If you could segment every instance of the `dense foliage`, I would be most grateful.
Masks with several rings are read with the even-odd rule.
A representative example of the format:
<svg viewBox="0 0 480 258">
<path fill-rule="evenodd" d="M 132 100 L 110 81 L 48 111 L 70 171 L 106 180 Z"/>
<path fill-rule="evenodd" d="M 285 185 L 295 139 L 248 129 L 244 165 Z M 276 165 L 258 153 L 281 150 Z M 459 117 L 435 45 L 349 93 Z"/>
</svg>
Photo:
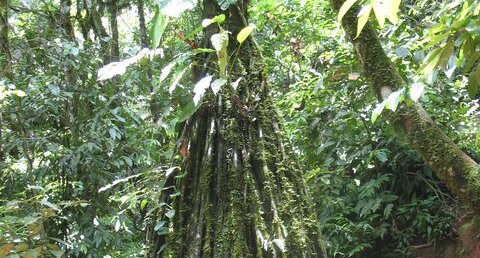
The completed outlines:
<svg viewBox="0 0 480 258">
<path fill-rule="evenodd" d="M 177 189 L 165 182 L 173 178 L 180 180 L 188 173 L 177 166 L 187 155 L 180 133 L 187 119 L 198 110 L 211 91 L 227 90 L 227 82 L 217 81 L 216 88 L 194 83 L 194 72 L 201 62 L 201 54 L 221 50 L 199 48 L 207 26 L 220 26 L 225 17 L 215 16 L 208 22 L 202 21 L 201 6 L 192 1 L 90 1 L 10 1 L 0 7 L 8 28 L 8 49 L 1 52 L 0 107 L 0 257 L 138 257 L 147 254 L 150 225 L 156 235 L 167 235 L 171 229 L 166 222 L 179 214 L 164 197 L 178 197 Z M 412 150 L 384 118 L 376 98 L 328 1 L 252 1 L 249 8 L 251 25 L 238 40 L 240 45 L 251 35 L 262 52 L 272 95 L 285 123 L 283 128 L 291 143 L 314 203 L 328 257 L 374 257 L 380 255 L 396 257 L 410 254 L 417 246 L 456 237 L 460 218 L 466 210 L 438 179 L 416 151 Z M 480 157 L 478 62 L 480 55 L 477 49 L 480 5 L 477 1 L 449 1 L 439 4 L 434 1 L 401 1 L 398 21 L 389 18 L 386 24 L 373 10 L 370 19 L 379 29 L 383 47 L 410 86 L 392 98 L 386 108 L 395 111 L 396 105 L 408 105 L 416 101 L 421 103 L 442 130 L 470 156 L 479 163 Z M 218 0 L 222 10 L 235 6 L 237 1 Z M 216 61 L 221 79 L 226 65 L 220 58 Z M 228 85 L 238 85 L 238 78 L 228 78 Z M 364 6 L 377 2 L 363 1 Z"/>
</svg>

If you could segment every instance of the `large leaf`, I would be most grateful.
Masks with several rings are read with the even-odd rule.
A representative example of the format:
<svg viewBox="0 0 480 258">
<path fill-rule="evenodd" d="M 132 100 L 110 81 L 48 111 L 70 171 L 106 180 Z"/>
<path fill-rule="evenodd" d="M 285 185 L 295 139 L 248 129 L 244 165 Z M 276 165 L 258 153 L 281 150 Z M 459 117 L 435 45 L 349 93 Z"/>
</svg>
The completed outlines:
<svg viewBox="0 0 480 258">
<path fill-rule="evenodd" d="M 224 31 L 220 31 L 222 32 L 212 35 L 211 40 L 213 46 L 216 51 L 218 59 L 219 74 L 222 76 L 226 76 L 226 69 L 228 61 L 227 49 L 228 43 L 228 32 Z"/>
<path fill-rule="evenodd" d="M 213 76 L 206 76 L 196 83 L 193 91 L 194 91 L 195 96 L 194 94 L 193 101 L 196 106 L 197 106 L 200 100 L 203 96 L 206 91 L 210 85 L 211 81 Z"/>
<path fill-rule="evenodd" d="M 363 29 L 365 25 L 368 21 L 369 16 L 372 9 L 372 5 L 370 3 L 362 8 L 358 15 L 358 19 L 357 28 L 356 38 L 359 36 Z"/>
<path fill-rule="evenodd" d="M 150 47 L 151 49 L 155 49 L 158 47 L 169 20 L 168 16 L 161 14 L 160 13 L 159 9 L 157 8 L 155 12 L 155 14 L 151 22 L 150 33 L 150 40 L 151 38 Z"/>
<path fill-rule="evenodd" d="M 221 9 L 224 10 L 228 9 L 231 5 L 233 5 L 237 3 L 237 0 L 217 0 L 217 2 L 220 6 Z"/>
<path fill-rule="evenodd" d="M 238 33 L 237 38 L 237 40 L 241 45 L 246 39 L 252 32 L 256 27 L 254 24 L 252 24 L 244 28 Z"/>
<path fill-rule="evenodd" d="M 410 97 L 415 103 L 420 98 L 424 91 L 424 84 L 422 83 L 416 82 L 418 83 L 414 83 L 410 89 Z"/>
<path fill-rule="evenodd" d="M 161 14 L 172 17 L 179 17 L 184 11 L 193 9 L 196 6 L 197 2 L 196 0 L 160 0 L 159 2 Z"/>
<path fill-rule="evenodd" d="M 468 81 L 467 88 L 468 94 L 470 97 L 471 98 L 475 98 L 480 90 L 480 68 L 478 65 L 476 69 L 477 70 L 472 71 L 469 76 Z"/>
<path fill-rule="evenodd" d="M 340 23 L 344 16 L 348 11 L 357 1 L 358 0 L 348 0 L 344 2 L 339 11 L 338 18 L 338 20 Z"/>
<path fill-rule="evenodd" d="M 154 50 L 150 50 L 146 48 L 140 51 L 134 56 L 127 59 L 123 61 L 110 63 L 99 69 L 97 76 L 97 80 L 100 81 L 109 79 L 117 75 L 123 75 L 126 71 L 127 67 L 138 62 L 143 58 L 147 56 L 151 57 L 155 55 L 164 55 L 161 49 Z"/>
</svg>

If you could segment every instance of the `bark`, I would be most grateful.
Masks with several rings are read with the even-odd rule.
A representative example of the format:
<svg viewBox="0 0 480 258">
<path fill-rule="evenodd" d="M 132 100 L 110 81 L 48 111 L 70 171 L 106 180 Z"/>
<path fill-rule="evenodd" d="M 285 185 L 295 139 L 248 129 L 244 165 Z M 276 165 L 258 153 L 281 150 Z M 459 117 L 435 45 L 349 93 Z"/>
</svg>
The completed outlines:
<svg viewBox="0 0 480 258">
<path fill-rule="evenodd" d="M 281 123 L 276 111 L 266 83 L 263 60 L 259 51 L 252 40 L 248 40 L 239 47 L 235 38 L 241 28 L 245 27 L 247 22 L 246 5 L 247 1 L 238 1 L 236 6 L 231 6 L 225 13 L 228 20 L 221 26 L 231 32 L 229 42 L 229 57 L 234 50 L 239 49 L 238 58 L 235 62 L 231 60 L 229 65 L 234 65 L 230 79 L 235 80 L 240 76 L 244 77 L 236 91 L 226 85 L 217 96 L 210 93 L 206 96 L 202 106 L 184 125 L 179 142 L 179 148 L 184 155 L 181 166 L 184 177 L 167 179 L 178 189 L 179 195 L 168 201 L 173 201 L 172 207 L 177 212 L 171 221 L 164 215 L 152 222 L 149 232 L 149 242 L 153 246 L 148 257 L 324 257 L 316 215 L 306 190 L 301 171 L 290 148 L 281 132 Z M 213 73 L 207 67 L 216 66 L 216 54 L 206 54 L 197 60 L 207 60 L 208 63 L 195 70 L 195 81 L 201 80 L 208 72 Z M 204 0 L 203 4 L 204 18 L 210 18 L 222 12 L 214 0 Z M 169 221 L 169 227 L 172 232 L 167 235 L 155 234 L 153 227 L 157 221 Z M 218 32 L 218 26 L 211 26 L 206 29 L 202 47 L 211 47 L 210 40 L 211 35 Z M 286 251 L 280 251 L 284 242 Z M 170 196 L 167 191 L 163 196 Z"/>
<path fill-rule="evenodd" d="M 140 42 L 142 48 L 148 47 L 148 41 L 146 25 L 145 17 L 144 2 L 143 0 L 137 0 L 137 6 L 139 21 Z"/>
<path fill-rule="evenodd" d="M 110 60 L 111 62 L 115 62 L 119 60 L 119 39 L 118 24 L 117 20 L 118 12 L 117 1 L 111 1 L 108 5 L 109 15 L 110 25 L 110 29 L 112 33 L 112 38 L 110 42 Z"/>
<path fill-rule="evenodd" d="M 418 151 L 440 180 L 464 203 L 470 206 L 473 211 L 480 212 L 480 176 L 478 164 L 466 154 L 451 140 L 441 130 L 433 121 L 419 104 L 414 104 L 410 106 L 404 105 L 400 106 L 396 112 L 388 112 L 386 119 L 393 124 L 396 132 L 405 138 L 410 146 Z M 359 37 L 355 39 L 357 24 L 357 15 L 359 8 L 356 4 L 347 13 L 343 19 L 342 24 L 362 66 L 366 77 L 370 81 L 379 101 L 387 98 L 390 93 L 406 85 L 406 83 L 399 74 L 396 68 L 383 50 L 375 30 L 370 23 L 366 25 Z M 338 11 L 345 0 L 331 0 L 334 9 Z"/>
</svg>

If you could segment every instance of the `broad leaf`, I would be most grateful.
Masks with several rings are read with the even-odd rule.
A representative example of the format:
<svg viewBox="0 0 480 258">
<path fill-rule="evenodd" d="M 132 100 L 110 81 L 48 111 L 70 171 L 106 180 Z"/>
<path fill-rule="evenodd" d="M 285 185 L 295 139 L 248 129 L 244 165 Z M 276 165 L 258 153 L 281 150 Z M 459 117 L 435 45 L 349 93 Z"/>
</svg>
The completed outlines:
<svg viewBox="0 0 480 258">
<path fill-rule="evenodd" d="M 228 32 L 224 31 L 220 31 L 222 32 L 212 35 L 211 40 L 213 46 L 216 51 L 218 59 L 218 62 L 219 72 L 221 76 L 225 76 L 226 75 L 226 71 L 228 60 L 227 48 L 228 44 Z"/>
<path fill-rule="evenodd" d="M 150 38 L 151 42 L 150 43 L 150 47 L 151 49 L 155 49 L 158 47 L 169 20 L 168 16 L 160 14 L 160 12 L 158 8 L 157 8 L 155 12 L 155 14 L 151 22 L 150 33 Z"/>
<path fill-rule="evenodd" d="M 477 70 L 472 71 L 469 76 L 468 81 L 467 88 L 468 94 L 470 97 L 471 98 L 475 98 L 480 90 L 480 68 L 478 65 L 476 69 Z"/>
<path fill-rule="evenodd" d="M 358 0 L 348 0 L 344 2 L 339 11 L 338 17 L 338 21 L 341 22 L 344 16 L 348 11 L 357 1 Z"/>
<path fill-rule="evenodd" d="M 238 33 L 237 38 L 237 40 L 241 45 L 246 39 L 252 32 L 256 27 L 256 26 L 252 24 L 244 28 Z"/>
<path fill-rule="evenodd" d="M 409 93 L 411 99 L 415 102 L 420 98 L 424 91 L 424 84 L 422 83 L 416 82 L 418 83 L 414 83 L 410 89 L 410 95 Z"/>
<path fill-rule="evenodd" d="M 221 87 L 225 85 L 227 82 L 227 80 L 223 78 L 219 78 L 214 81 L 213 82 L 210 87 L 211 87 L 212 90 L 215 95 L 220 91 Z"/>
<path fill-rule="evenodd" d="M 356 38 L 359 36 L 365 25 L 368 21 L 369 16 L 372 9 L 372 5 L 371 4 L 367 4 L 369 5 L 364 6 L 359 13 L 358 16 L 357 31 Z"/>
<path fill-rule="evenodd" d="M 386 103 L 386 100 L 384 100 L 376 106 L 372 113 L 371 118 L 371 122 L 374 123 L 382 112 L 385 107 Z"/>
<path fill-rule="evenodd" d="M 195 96 L 194 94 L 193 101 L 196 106 L 197 106 L 200 100 L 203 96 L 206 91 L 207 88 L 210 87 L 210 83 L 212 79 L 213 76 L 206 76 L 196 83 L 196 84 L 193 91 L 194 91 Z"/>
<path fill-rule="evenodd" d="M 392 93 L 391 93 L 387 99 L 386 106 L 385 106 L 386 108 L 391 110 L 394 112 L 395 112 L 398 106 L 398 105 L 402 100 L 403 94 L 402 96 L 401 91 L 396 91 Z"/>
<path fill-rule="evenodd" d="M 172 17 L 179 17 L 184 11 L 193 9 L 196 6 L 197 2 L 196 0 L 159 0 L 160 10 L 161 14 L 166 15 Z"/>
</svg>

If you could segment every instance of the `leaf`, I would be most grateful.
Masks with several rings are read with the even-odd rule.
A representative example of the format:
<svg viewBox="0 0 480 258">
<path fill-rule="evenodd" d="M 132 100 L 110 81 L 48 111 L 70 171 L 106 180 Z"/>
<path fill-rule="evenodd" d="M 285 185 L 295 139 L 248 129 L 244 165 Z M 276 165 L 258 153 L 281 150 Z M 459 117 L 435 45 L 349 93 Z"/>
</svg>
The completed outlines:
<svg viewBox="0 0 480 258">
<path fill-rule="evenodd" d="M 157 222 L 157 223 L 154 228 L 155 231 L 157 231 L 163 227 L 166 223 L 166 221 L 161 221 Z"/>
<path fill-rule="evenodd" d="M 227 82 L 227 80 L 223 78 L 218 78 L 220 79 L 216 79 L 210 86 L 212 90 L 215 95 L 220 91 L 221 87 L 225 85 Z"/>
<path fill-rule="evenodd" d="M 398 106 L 398 105 L 401 101 L 401 99 L 402 95 L 400 91 L 395 91 L 389 95 L 387 99 L 386 108 L 391 110 L 394 112 L 395 112 Z"/>
<path fill-rule="evenodd" d="M 225 76 L 226 74 L 226 70 L 228 59 L 227 51 L 228 41 L 228 32 L 224 31 L 220 32 L 222 33 L 219 33 L 212 35 L 211 40 L 213 46 L 216 51 L 218 59 L 219 72 L 221 76 Z"/>
<path fill-rule="evenodd" d="M 273 239 L 272 241 L 282 252 L 286 252 L 285 245 L 285 241 L 282 239 Z"/>
<path fill-rule="evenodd" d="M 169 87 L 169 92 L 171 95 L 179 83 L 181 79 L 187 70 L 188 69 L 188 65 L 187 67 L 185 67 L 174 75 L 174 79 L 172 83 Z"/>
<path fill-rule="evenodd" d="M 438 62 L 437 67 L 440 69 L 445 69 L 446 65 L 448 61 L 452 55 L 454 51 L 454 43 L 453 41 L 449 41 L 443 48 L 440 56 Z"/>
<path fill-rule="evenodd" d="M 175 210 L 173 209 L 171 209 L 167 211 L 165 215 L 167 217 L 170 219 L 171 219 L 173 218 L 175 214 Z"/>
<path fill-rule="evenodd" d="M 385 207 L 384 212 L 384 217 L 387 218 L 388 218 L 391 213 L 393 206 L 393 204 L 389 204 Z"/>
<path fill-rule="evenodd" d="M 43 205 L 53 209 L 59 212 L 62 210 L 58 207 L 58 206 L 54 204 L 49 202 L 47 197 L 44 197 L 39 203 Z"/>
<path fill-rule="evenodd" d="M 251 24 L 241 30 L 237 35 L 237 40 L 241 45 L 253 31 L 256 27 L 254 24 Z"/>
<path fill-rule="evenodd" d="M 440 58 L 441 50 L 441 48 L 438 48 L 433 50 L 426 56 L 424 64 L 420 67 L 420 69 L 425 76 L 429 76 L 437 65 Z"/>
<path fill-rule="evenodd" d="M 118 218 L 115 224 L 115 231 L 119 232 L 118 231 L 120 230 L 121 224 L 120 220 Z"/>
<path fill-rule="evenodd" d="M 64 253 L 64 251 L 62 250 L 49 250 L 52 255 L 57 258 L 59 258 L 63 257 Z"/>
<path fill-rule="evenodd" d="M 184 11 L 193 9 L 196 6 L 197 2 L 196 0 L 159 0 L 160 10 L 161 14 L 172 17 L 179 17 Z"/>
<path fill-rule="evenodd" d="M 337 17 L 338 22 L 341 22 L 344 16 L 348 11 L 357 1 L 358 0 L 346 0 L 342 5 L 339 11 L 338 18 Z"/>
<path fill-rule="evenodd" d="M 414 83 L 410 89 L 410 97 L 415 103 L 420 98 L 424 91 L 424 84 L 419 82 L 415 83 Z"/>
<path fill-rule="evenodd" d="M 140 206 L 140 210 L 143 210 L 146 206 L 148 204 L 148 200 L 147 199 L 143 199 L 141 202 Z"/>
<path fill-rule="evenodd" d="M 371 122 L 374 124 L 378 117 L 382 112 L 385 107 L 386 103 L 386 100 L 384 100 L 376 106 L 372 113 L 371 118 Z"/>
<path fill-rule="evenodd" d="M 193 90 L 195 94 L 193 98 L 193 101 L 196 106 L 197 106 L 201 98 L 204 94 L 205 93 L 207 88 L 210 87 L 210 83 L 212 79 L 213 76 L 206 76 L 196 83 Z"/>
<path fill-rule="evenodd" d="M 166 170 L 165 174 L 165 178 L 166 177 L 168 178 L 175 170 L 180 169 L 178 166 L 174 166 L 176 167 L 172 167 Z"/>
<path fill-rule="evenodd" d="M 480 68 L 478 65 L 476 69 L 476 70 L 471 72 L 468 79 L 467 90 L 469 97 L 473 99 L 474 98 L 475 98 L 480 90 Z"/>
<path fill-rule="evenodd" d="M 225 15 L 223 14 L 221 14 L 216 16 L 211 19 L 205 19 L 202 21 L 202 25 L 204 28 L 214 23 L 219 23 L 219 24 L 223 23 L 225 19 Z"/>
<path fill-rule="evenodd" d="M 177 117 L 178 121 L 178 122 L 182 122 L 186 120 L 192 116 L 199 108 L 202 105 L 196 105 L 192 102 L 194 101 L 189 101 L 188 104 L 183 107 Z"/>
<path fill-rule="evenodd" d="M 221 9 L 223 10 L 227 10 L 229 7 L 229 6 L 233 5 L 237 3 L 237 0 L 217 0 L 218 4 L 219 4 Z"/>
<path fill-rule="evenodd" d="M 26 95 L 26 93 L 24 91 L 20 90 L 13 90 L 9 92 L 10 94 L 15 95 L 19 97 L 25 97 Z"/>
<path fill-rule="evenodd" d="M 151 22 L 150 33 L 150 48 L 152 49 L 156 49 L 159 45 L 160 41 L 168 23 L 169 17 L 161 14 L 158 8 L 158 6 L 155 11 L 155 14 Z"/>
<path fill-rule="evenodd" d="M 114 141 L 117 137 L 117 133 L 115 129 L 114 128 L 110 128 L 109 131 L 110 136 Z"/>
<path fill-rule="evenodd" d="M 384 0 L 388 3 L 388 7 L 385 10 L 386 16 L 389 21 L 393 24 L 397 24 L 398 22 L 398 14 L 401 1 L 402 0 Z"/>
<path fill-rule="evenodd" d="M 369 16 L 372 8 L 372 6 L 370 3 L 362 8 L 358 15 L 357 32 L 356 37 L 354 38 L 358 38 L 365 25 L 368 21 Z"/>
<path fill-rule="evenodd" d="M 374 4 L 373 3 L 373 8 L 375 16 L 379 24 L 380 28 L 384 28 L 385 21 L 386 17 L 386 10 L 388 7 L 386 6 L 387 0 L 376 0 Z"/>
<path fill-rule="evenodd" d="M 236 81 L 232 83 L 232 87 L 236 90 L 238 87 L 239 83 L 243 78 L 244 77 L 239 77 Z"/>
<path fill-rule="evenodd" d="M 126 71 L 127 67 L 133 64 L 139 62 L 143 58 L 147 56 L 153 56 L 158 55 L 163 56 L 163 52 L 161 49 L 155 50 L 150 50 L 146 48 L 139 51 L 136 55 L 129 58 L 125 60 L 118 62 L 114 62 L 110 63 L 99 69 L 97 76 L 97 80 L 100 81 L 109 79 L 117 75 L 123 75 Z"/>
</svg>

